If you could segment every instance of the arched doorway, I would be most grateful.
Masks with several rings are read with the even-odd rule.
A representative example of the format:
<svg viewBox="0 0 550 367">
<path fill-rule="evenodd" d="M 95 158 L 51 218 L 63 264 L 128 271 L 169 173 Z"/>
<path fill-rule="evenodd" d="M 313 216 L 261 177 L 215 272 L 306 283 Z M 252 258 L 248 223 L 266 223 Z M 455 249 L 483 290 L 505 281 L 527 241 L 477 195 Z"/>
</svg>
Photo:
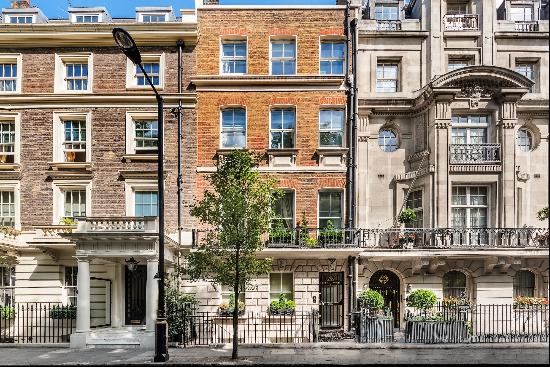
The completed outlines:
<svg viewBox="0 0 550 367">
<path fill-rule="evenodd" d="M 400 319 L 400 281 L 397 275 L 391 271 L 387 270 L 379 270 L 372 275 L 369 282 L 369 288 L 380 292 L 384 298 L 384 303 L 392 312 L 394 319 L 394 327 L 398 328 Z"/>
</svg>

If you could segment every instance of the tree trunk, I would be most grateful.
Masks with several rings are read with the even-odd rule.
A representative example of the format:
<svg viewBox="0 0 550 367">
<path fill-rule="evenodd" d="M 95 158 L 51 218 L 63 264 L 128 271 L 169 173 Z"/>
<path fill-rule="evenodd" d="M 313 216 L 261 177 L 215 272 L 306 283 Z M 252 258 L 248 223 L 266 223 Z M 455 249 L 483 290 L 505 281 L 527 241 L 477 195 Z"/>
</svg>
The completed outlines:
<svg viewBox="0 0 550 367">
<path fill-rule="evenodd" d="M 240 246 L 237 246 L 236 250 L 235 267 L 234 297 L 233 323 L 233 340 L 232 359 L 238 359 L 238 323 L 239 301 L 239 287 L 240 283 L 239 254 Z"/>
</svg>

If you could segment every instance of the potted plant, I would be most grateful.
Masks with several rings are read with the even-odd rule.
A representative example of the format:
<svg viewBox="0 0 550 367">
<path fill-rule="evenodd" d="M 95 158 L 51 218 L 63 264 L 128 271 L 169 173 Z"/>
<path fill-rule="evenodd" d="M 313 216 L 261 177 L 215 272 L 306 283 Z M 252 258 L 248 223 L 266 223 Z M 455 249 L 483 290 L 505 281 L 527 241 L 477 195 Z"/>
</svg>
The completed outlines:
<svg viewBox="0 0 550 367">
<path fill-rule="evenodd" d="M 549 209 L 548 207 L 544 207 L 537 212 L 537 216 L 540 221 L 544 221 L 544 220 L 548 219 L 549 215 Z"/>
<path fill-rule="evenodd" d="M 218 310 L 219 315 L 222 316 L 232 316 L 234 311 L 235 305 L 234 294 L 231 294 L 229 298 L 229 302 L 223 302 L 219 305 Z M 237 304 L 238 304 L 238 314 L 240 315 L 244 314 L 245 308 L 245 303 L 239 300 Z"/>
<path fill-rule="evenodd" d="M 532 309 L 530 310 L 540 309 L 548 305 L 548 299 L 543 297 L 529 297 L 519 296 L 514 298 L 514 309 Z"/>
<path fill-rule="evenodd" d="M 1 153 L 0 156 L 0 163 L 6 163 L 8 155 L 4 153 Z"/>
<path fill-rule="evenodd" d="M 269 241 L 270 245 L 286 247 L 293 244 L 293 236 L 294 232 L 293 229 L 286 227 L 283 220 L 278 218 L 273 221 L 272 226 L 269 231 Z"/>
<path fill-rule="evenodd" d="M 70 306 L 65 306 L 53 305 L 49 312 L 49 317 L 52 319 L 70 319 L 75 320 L 76 318 L 76 313 L 77 311 L 76 306 L 68 305 Z"/>
<path fill-rule="evenodd" d="M 399 233 L 398 237 L 398 241 L 400 245 L 404 248 L 412 248 L 414 243 L 416 239 L 416 234 L 412 231 L 408 231 L 405 229 Z M 413 209 L 409 208 L 404 208 L 398 216 L 398 222 L 404 225 L 410 224 L 417 219 L 416 213 Z"/>
<path fill-rule="evenodd" d="M 321 229 L 319 233 L 318 239 L 318 243 L 320 247 L 328 247 L 335 244 L 342 244 L 344 236 L 343 230 L 336 228 L 331 220 L 328 220 L 326 227 Z"/>
<path fill-rule="evenodd" d="M 71 217 L 64 217 L 60 219 L 60 224 L 65 225 L 75 225 L 76 223 L 76 221 Z"/>
<path fill-rule="evenodd" d="M 361 308 L 365 308 L 374 311 L 377 315 L 383 310 L 384 306 L 384 299 L 381 293 L 375 290 L 367 289 L 360 292 L 358 296 L 358 303 Z"/>
<path fill-rule="evenodd" d="M 15 311 L 14 307 L 10 306 L 4 306 L 0 305 L 0 319 L 3 320 L 11 320 L 15 318 Z"/>
<path fill-rule="evenodd" d="M 301 247 L 314 248 L 318 247 L 318 242 L 316 238 L 310 237 L 310 232 L 308 228 L 308 223 L 305 211 L 302 214 L 302 219 L 298 225 L 298 236 L 299 246 Z"/>
<path fill-rule="evenodd" d="M 386 342 L 393 341 L 393 328 L 394 318 L 390 311 L 386 312 L 384 298 L 380 292 L 372 289 L 365 289 L 358 294 L 358 304 L 360 308 L 359 312 L 354 313 L 355 321 L 356 341 L 364 343 L 367 342 Z"/>
<path fill-rule="evenodd" d="M 405 342 L 428 343 L 457 342 L 466 340 L 468 333 L 468 324 L 463 320 L 458 320 L 455 314 L 448 314 L 434 313 L 434 307 L 437 301 L 437 296 L 433 291 L 425 289 L 419 289 L 410 293 L 406 300 L 407 306 L 415 309 L 418 314 L 407 317 L 405 328 Z"/>
<path fill-rule="evenodd" d="M 76 157 L 76 153 L 72 151 L 67 151 L 65 152 L 66 162 L 74 162 Z"/>
<path fill-rule="evenodd" d="M 287 299 L 286 295 L 281 294 L 278 300 L 271 302 L 269 309 L 271 315 L 291 315 L 294 313 L 296 306 L 295 301 Z"/>
</svg>

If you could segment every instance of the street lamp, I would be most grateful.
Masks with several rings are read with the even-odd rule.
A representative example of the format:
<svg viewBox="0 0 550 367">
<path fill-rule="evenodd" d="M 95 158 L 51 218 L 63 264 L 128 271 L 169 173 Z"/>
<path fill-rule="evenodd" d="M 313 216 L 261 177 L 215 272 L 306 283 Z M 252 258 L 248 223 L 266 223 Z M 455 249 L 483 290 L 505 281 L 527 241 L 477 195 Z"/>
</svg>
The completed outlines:
<svg viewBox="0 0 550 367">
<path fill-rule="evenodd" d="M 159 282 L 158 303 L 157 316 L 155 324 L 155 349 L 154 362 L 165 362 L 169 360 L 167 344 L 167 325 L 165 311 L 164 256 L 164 176 L 163 153 L 163 97 L 159 94 L 151 80 L 141 64 L 142 60 L 140 52 L 134 40 L 126 30 L 116 27 L 112 32 L 114 38 L 121 51 L 136 65 L 140 68 L 145 77 L 155 94 L 157 102 L 158 114 L 158 176 L 158 194 L 159 246 L 159 261 L 157 277 Z"/>
</svg>

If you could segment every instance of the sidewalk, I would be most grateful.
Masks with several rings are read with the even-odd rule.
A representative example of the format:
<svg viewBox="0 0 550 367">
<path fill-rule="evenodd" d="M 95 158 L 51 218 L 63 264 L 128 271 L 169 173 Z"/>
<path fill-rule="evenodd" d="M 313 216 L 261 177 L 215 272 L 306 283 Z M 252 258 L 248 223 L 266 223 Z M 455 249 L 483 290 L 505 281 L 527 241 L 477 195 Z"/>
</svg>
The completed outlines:
<svg viewBox="0 0 550 367">
<path fill-rule="evenodd" d="M 549 364 L 549 345 L 543 343 L 523 344 L 462 344 L 420 345 L 396 343 L 390 344 L 360 344 L 343 342 L 345 343 L 325 343 L 290 345 L 240 345 L 240 358 L 236 363 L 231 360 L 231 345 L 223 345 L 212 347 L 170 348 L 170 360 L 168 364 L 194 365 L 199 364 L 213 365 L 258 364 L 279 364 L 283 365 L 304 364 L 429 364 Z M 106 364 L 152 364 L 153 352 L 130 348 L 120 349 L 93 349 L 77 350 L 66 348 L 21 347 L 13 348 L 0 348 L 0 365 L 48 365 L 81 364 L 91 365 Z"/>
</svg>

